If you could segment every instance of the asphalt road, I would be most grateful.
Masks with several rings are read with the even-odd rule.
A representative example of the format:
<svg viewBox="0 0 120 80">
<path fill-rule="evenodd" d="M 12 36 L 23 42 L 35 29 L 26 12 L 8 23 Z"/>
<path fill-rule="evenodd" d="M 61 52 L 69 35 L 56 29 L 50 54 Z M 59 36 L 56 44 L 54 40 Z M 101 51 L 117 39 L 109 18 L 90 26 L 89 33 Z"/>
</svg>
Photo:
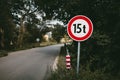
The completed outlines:
<svg viewBox="0 0 120 80">
<path fill-rule="evenodd" d="M 10 53 L 10 55 L 9 56 L 0 58 L 0 80 L 44 80 L 45 78 L 48 74 L 54 62 L 54 61 L 60 50 L 60 47 L 63 45 L 52 45 L 54 46 L 50 46 L 39 48 L 35 48 L 26 50 L 18 51 Z"/>
</svg>

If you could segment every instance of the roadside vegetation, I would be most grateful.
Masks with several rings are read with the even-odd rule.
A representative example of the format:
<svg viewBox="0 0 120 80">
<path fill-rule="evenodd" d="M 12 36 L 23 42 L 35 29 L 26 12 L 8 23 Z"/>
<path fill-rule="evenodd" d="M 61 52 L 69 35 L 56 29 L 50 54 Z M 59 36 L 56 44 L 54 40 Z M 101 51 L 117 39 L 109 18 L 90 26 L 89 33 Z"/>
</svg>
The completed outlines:
<svg viewBox="0 0 120 80">
<path fill-rule="evenodd" d="M 38 43 L 26 44 L 22 47 L 20 48 L 16 48 L 12 47 L 11 49 L 7 50 L 0 50 L 0 57 L 4 57 L 10 55 L 8 53 L 10 52 L 22 50 L 34 48 L 39 47 L 43 47 L 51 45 L 53 45 L 57 44 L 57 42 L 53 42 L 49 41 L 51 42 L 44 42 Z"/>
<path fill-rule="evenodd" d="M 3 50 L 0 50 L 0 57 L 3 57 L 8 55 L 7 51 Z"/>
<path fill-rule="evenodd" d="M 86 53 L 81 53 L 80 69 L 80 72 L 77 76 L 76 71 L 76 64 L 77 60 L 76 55 L 78 53 L 71 53 L 71 66 L 72 66 L 70 70 L 67 70 L 66 67 L 65 57 L 66 55 L 66 49 L 63 45 L 63 47 L 61 47 L 61 50 L 59 56 L 58 64 L 58 68 L 55 72 L 54 70 L 51 75 L 47 80 L 119 80 L 120 78 L 120 74 L 118 73 L 114 73 L 114 70 L 111 69 L 111 66 L 115 68 L 115 65 L 110 65 L 110 63 L 108 63 L 107 64 L 105 59 L 103 63 L 102 64 L 100 60 L 98 63 L 94 63 L 93 62 L 98 60 L 100 58 L 95 57 L 94 59 L 93 56 L 90 60 L 84 61 L 84 56 L 82 56 Z M 108 66 L 106 66 L 102 67 L 104 66 L 100 66 L 104 63 Z M 99 66 L 97 68 L 96 64 Z"/>
</svg>

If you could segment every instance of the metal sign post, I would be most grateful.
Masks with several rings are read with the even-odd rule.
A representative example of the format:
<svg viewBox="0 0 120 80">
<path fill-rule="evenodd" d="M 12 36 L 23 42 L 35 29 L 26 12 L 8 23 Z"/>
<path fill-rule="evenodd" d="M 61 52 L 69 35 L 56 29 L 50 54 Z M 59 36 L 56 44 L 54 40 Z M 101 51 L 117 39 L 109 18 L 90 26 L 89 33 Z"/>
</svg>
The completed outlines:
<svg viewBox="0 0 120 80">
<path fill-rule="evenodd" d="M 77 74 L 79 74 L 79 68 L 80 64 L 79 66 L 80 58 L 80 42 L 78 42 L 78 49 L 77 53 L 78 51 L 77 56 Z"/>
<path fill-rule="evenodd" d="M 92 34 L 93 30 L 93 25 L 91 20 L 87 17 L 83 15 L 78 15 L 76 16 L 71 19 L 70 20 L 68 23 L 67 31 L 69 36 L 73 39 L 73 40 L 78 41 L 78 45 L 77 58 L 77 76 L 79 73 L 80 59 L 80 42 L 87 40 Z"/>
</svg>

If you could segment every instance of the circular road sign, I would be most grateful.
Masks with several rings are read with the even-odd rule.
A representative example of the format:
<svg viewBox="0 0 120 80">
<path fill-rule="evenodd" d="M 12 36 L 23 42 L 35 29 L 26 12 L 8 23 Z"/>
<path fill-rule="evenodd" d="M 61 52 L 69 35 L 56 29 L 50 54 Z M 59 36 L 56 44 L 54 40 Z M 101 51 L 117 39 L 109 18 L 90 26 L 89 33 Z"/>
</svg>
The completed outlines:
<svg viewBox="0 0 120 80">
<path fill-rule="evenodd" d="M 93 25 L 91 20 L 87 17 L 82 15 L 78 15 L 78 16 L 73 17 L 69 22 L 67 26 L 68 26 L 67 29 L 68 34 L 73 40 L 78 41 L 84 41 L 88 39 L 91 35 L 93 31 Z"/>
</svg>

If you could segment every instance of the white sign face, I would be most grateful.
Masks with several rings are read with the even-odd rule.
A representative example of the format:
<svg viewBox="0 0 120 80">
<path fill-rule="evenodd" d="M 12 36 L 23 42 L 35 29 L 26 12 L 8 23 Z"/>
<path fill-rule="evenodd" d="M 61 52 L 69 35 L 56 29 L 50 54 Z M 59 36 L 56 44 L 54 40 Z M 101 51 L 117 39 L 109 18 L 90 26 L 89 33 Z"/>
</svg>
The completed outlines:
<svg viewBox="0 0 120 80">
<path fill-rule="evenodd" d="M 79 20 L 74 21 L 72 24 L 71 30 L 73 35 L 75 35 L 77 37 L 81 37 L 85 36 L 88 32 L 89 31 L 89 27 L 87 26 L 89 26 L 87 22 L 81 19 L 77 19 Z"/>
<path fill-rule="evenodd" d="M 93 26 L 91 20 L 88 18 L 84 16 L 78 15 L 80 16 L 76 16 L 74 17 L 69 21 L 67 29 L 68 33 L 68 34 L 73 40 L 78 41 L 83 41 L 87 39 L 91 36 L 93 30 Z"/>
</svg>

